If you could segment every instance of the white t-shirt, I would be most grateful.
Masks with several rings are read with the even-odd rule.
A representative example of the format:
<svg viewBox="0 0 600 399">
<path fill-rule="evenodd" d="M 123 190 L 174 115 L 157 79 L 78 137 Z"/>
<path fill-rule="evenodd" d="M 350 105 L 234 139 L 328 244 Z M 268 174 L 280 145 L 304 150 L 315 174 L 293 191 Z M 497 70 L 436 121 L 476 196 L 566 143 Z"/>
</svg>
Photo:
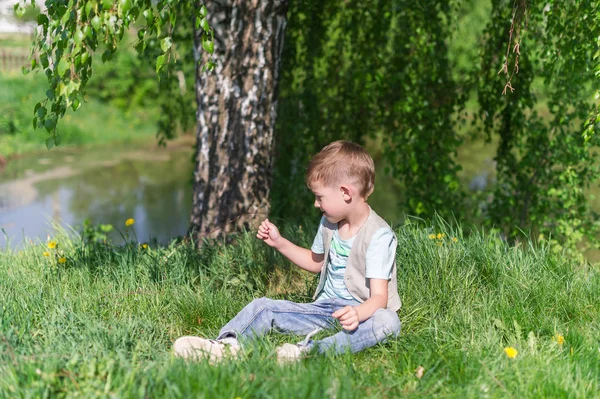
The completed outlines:
<svg viewBox="0 0 600 399">
<path fill-rule="evenodd" d="M 317 299 L 338 298 L 350 300 L 354 299 L 346 287 L 344 280 L 347 260 L 356 235 L 347 240 L 340 238 L 336 227 L 333 234 L 329 252 L 327 267 L 327 275 L 324 287 Z M 397 242 L 393 232 L 390 228 L 384 227 L 377 230 L 374 234 L 370 242 L 366 255 L 366 277 L 370 278 L 390 280 L 395 257 Z M 311 248 L 311 251 L 317 254 L 323 254 L 324 250 L 322 229 L 325 218 L 322 217 L 319 227 Z"/>
</svg>

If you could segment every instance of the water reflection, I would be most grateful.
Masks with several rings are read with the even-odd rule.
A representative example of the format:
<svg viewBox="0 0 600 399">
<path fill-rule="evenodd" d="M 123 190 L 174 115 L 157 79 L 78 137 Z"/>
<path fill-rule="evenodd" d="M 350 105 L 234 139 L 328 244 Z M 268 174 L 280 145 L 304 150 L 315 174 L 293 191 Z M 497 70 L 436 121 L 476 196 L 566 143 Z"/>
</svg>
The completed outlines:
<svg viewBox="0 0 600 399">
<path fill-rule="evenodd" d="M 58 223 L 81 230 L 82 221 L 89 218 L 93 224 L 111 224 L 121 231 L 125 230 L 124 221 L 132 216 L 136 221 L 134 226 L 138 241 L 149 241 L 155 239 L 164 244 L 172 238 L 186 233 L 191 206 L 191 191 L 190 178 L 193 168 L 191 160 L 192 150 L 188 145 L 171 148 L 156 148 L 145 151 L 126 149 L 69 153 L 49 153 L 41 159 L 33 157 L 9 164 L 6 171 L 0 175 L 0 226 L 7 233 L 11 248 L 22 244 L 25 237 L 44 240 L 53 232 L 51 223 Z M 110 234 L 114 242 L 123 242 L 117 231 Z M 8 242 L 3 234 L 0 238 L 0 245 L 3 249 Z"/>
</svg>

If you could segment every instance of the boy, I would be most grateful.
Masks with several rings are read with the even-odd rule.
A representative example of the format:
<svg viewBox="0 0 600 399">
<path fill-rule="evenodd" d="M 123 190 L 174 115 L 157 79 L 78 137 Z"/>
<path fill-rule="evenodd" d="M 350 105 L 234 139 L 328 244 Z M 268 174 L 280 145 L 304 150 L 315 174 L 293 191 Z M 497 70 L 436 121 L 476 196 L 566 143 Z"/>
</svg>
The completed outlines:
<svg viewBox="0 0 600 399">
<path fill-rule="evenodd" d="M 400 309 L 401 303 L 397 290 L 395 256 L 397 241 L 392 229 L 367 205 L 367 199 L 373 191 L 375 174 L 373 159 L 360 145 L 345 141 L 336 141 L 323 148 L 309 163 L 306 179 L 307 184 L 316 197 L 314 205 L 324 214 L 311 249 L 301 248 L 281 236 L 276 226 L 266 218 L 258 228 L 257 237 L 280 252 L 296 265 L 312 273 L 320 273 L 320 281 L 314 296 L 315 302 L 306 304 L 263 298 L 254 300 L 222 328 L 216 340 L 193 337 L 181 337 L 174 344 L 174 355 L 186 358 L 196 358 L 206 356 L 215 361 L 227 354 L 235 355 L 240 349 L 238 339 L 249 339 L 263 335 L 274 329 L 285 333 L 308 334 L 305 340 L 297 345 L 285 344 L 276 350 L 279 362 L 294 361 L 313 348 L 321 353 L 331 349 L 337 352 L 348 350 L 356 352 L 384 341 L 390 336 L 397 336 L 400 331 L 400 322 L 396 312 Z M 335 329 L 338 321 L 343 330 L 321 340 L 315 341 L 310 338 L 321 329 Z"/>
</svg>

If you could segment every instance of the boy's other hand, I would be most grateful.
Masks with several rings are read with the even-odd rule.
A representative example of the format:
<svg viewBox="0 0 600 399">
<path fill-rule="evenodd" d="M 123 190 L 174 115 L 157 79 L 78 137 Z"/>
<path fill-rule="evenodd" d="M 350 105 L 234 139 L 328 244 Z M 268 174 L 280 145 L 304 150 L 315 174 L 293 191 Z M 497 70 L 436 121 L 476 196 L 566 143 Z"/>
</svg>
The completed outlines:
<svg viewBox="0 0 600 399">
<path fill-rule="evenodd" d="M 359 318 L 358 313 L 355 307 L 349 306 L 345 306 L 345 307 L 336 311 L 331 316 L 338 319 L 343 329 L 349 331 L 353 331 L 358 327 L 359 323 Z"/>
<path fill-rule="evenodd" d="M 281 237 L 278 228 L 266 218 L 259 226 L 257 234 L 257 238 L 261 239 L 268 245 L 272 247 L 276 247 Z"/>
</svg>

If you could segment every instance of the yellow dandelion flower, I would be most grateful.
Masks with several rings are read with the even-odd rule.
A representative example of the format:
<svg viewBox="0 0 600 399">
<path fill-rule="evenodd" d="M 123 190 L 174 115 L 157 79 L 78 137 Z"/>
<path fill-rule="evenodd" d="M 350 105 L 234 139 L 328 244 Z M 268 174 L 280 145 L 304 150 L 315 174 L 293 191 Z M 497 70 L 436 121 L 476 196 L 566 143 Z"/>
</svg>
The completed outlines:
<svg viewBox="0 0 600 399">
<path fill-rule="evenodd" d="M 565 340 L 564 336 L 558 333 L 553 337 L 553 340 L 557 342 L 558 344 L 558 345 L 562 346 L 564 344 Z"/>
<path fill-rule="evenodd" d="M 132 226 L 135 222 L 136 221 L 132 218 L 130 218 L 126 220 L 125 225 L 128 226 Z"/>
<path fill-rule="evenodd" d="M 516 348 L 512 347 L 507 347 L 503 349 L 507 357 L 512 359 L 517 357 L 518 353 L 518 351 Z"/>
<path fill-rule="evenodd" d="M 438 233 L 437 235 L 437 239 L 443 239 L 445 236 L 445 234 L 443 233 Z"/>
<path fill-rule="evenodd" d="M 50 252 L 46 251 L 44 253 L 43 251 L 43 256 L 48 257 L 51 255 Z"/>
<path fill-rule="evenodd" d="M 67 260 L 66 257 L 61 257 L 58 259 L 58 263 L 62 264 L 66 263 Z"/>
<path fill-rule="evenodd" d="M 49 249 L 53 249 L 57 247 L 57 245 L 56 241 L 52 241 L 48 242 L 47 246 Z"/>
<path fill-rule="evenodd" d="M 459 242 L 457 241 L 459 240 L 455 237 L 452 237 L 452 241 L 455 243 Z"/>
<path fill-rule="evenodd" d="M 436 237 L 436 235 L 434 234 L 429 234 L 428 238 L 429 237 L 431 239 L 435 239 Z"/>
<path fill-rule="evenodd" d="M 148 244 L 146 243 L 144 243 L 139 246 L 143 249 L 147 249 L 148 248 Z"/>
</svg>

